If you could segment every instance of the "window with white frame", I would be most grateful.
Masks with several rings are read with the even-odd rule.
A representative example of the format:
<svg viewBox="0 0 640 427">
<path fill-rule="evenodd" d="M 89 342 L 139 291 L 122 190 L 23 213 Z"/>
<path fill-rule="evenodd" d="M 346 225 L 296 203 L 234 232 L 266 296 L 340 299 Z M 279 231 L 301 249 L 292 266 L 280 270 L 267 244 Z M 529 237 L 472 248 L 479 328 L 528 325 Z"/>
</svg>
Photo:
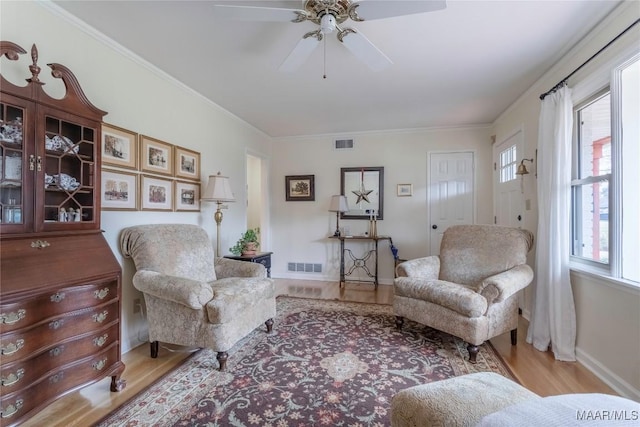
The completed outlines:
<svg viewBox="0 0 640 427">
<path fill-rule="evenodd" d="M 574 158 L 572 172 L 572 253 L 573 260 L 595 267 L 612 277 L 625 279 L 634 282 L 640 282 L 640 266 L 637 256 L 640 251 L 640 196 L 637 188 L 640 183 L 640 126 L 638 118 L 640 114 L 640 60 L 636 58 L 612 73 L 611 87 L 593 95 L 575 108 L 574 145 Z"/>
<path fill-rule="evenodd" d="M 499 153 L 499 171 L 500 171 L 499 175 L 500 183 L 504 183 L 516 179 L 516 174 L 517 152 L 516 145 L 513 145 Z"/>
</svg>

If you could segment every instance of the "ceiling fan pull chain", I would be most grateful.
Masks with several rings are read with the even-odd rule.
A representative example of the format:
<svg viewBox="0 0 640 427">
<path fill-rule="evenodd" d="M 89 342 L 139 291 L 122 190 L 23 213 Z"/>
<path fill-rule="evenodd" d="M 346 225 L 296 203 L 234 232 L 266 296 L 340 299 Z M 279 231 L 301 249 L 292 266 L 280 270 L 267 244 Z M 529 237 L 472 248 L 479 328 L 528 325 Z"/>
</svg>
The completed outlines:
<svg viewBox="0 0 640 427">
<path fill-rule="evenodd" d="M 326 38 L 324 39 L 323 48 L 323 79 L 326 79 Z"/>
</svg>

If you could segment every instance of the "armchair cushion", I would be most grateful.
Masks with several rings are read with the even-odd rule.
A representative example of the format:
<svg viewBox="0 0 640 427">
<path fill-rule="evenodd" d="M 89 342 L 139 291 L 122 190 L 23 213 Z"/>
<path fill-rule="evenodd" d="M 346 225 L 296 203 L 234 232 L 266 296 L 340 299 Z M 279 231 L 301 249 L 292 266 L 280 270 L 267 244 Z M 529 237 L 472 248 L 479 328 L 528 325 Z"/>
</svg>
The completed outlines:
<svg viewBox="0 0 640 427">
<path fill-rule="evenodd" d="M 230 322 L 233 320 L 238 321 L 243 315 L 243 311 L 266 300 L 275 298 L 275 292 L 273 284 L 270 279 L 258 278 L 227 278 L 225 279 L 219 279 L 211 283 L 211 288 L 214 294 L 213 299 L 206 304 L 207 315 L 210 323 L 217 324 Z"/>
<path fill-rule="evenodd" d="M 207 282 L 215 280 L 216 276 L 214 265 L 214 251 L 206 233 L 199 226 L 184 224 L 151 224 L 126 228 L 121 232 L 120 244 L 123 254 L 133 259 L 137 270 L 147 270 L 154 271 L 177 277 L 188 277 L 192 279 Z"/>
<path fill-rule="evenodd" d="M 135 288 L 143 292 L 165 300 L 169 300 L 178 303 L 196 310 L 202 309 L 205 304 L 213 298 L 214 292 L 210 284 L 196 280 L 183 277 L 177 277 L 146 270 L 138 270 L 133 278 L 133 284 Z"/>
<path fill-rule="evenodd" d="M 526 256 L 533 243 L 533 235 L 529 231 L 515 228 L 490 225 L 458 225 L 447 229 L 443 238 L 440 251 L 440 270 L 439 279 L 471 286 L 479 286 L 484 279 L 522 264 L 526 264 Z"/>
<path fill-rule="evenodd" d="M 425 283 L 425 280 L 421 278 L 416 279 L 404 277 L 400 277 L 395 280 L 395 296 L 402 296 L 410 298 L 429 302 L 449 309 L 469 318 L 480 317 L 486 313 L 488 306 L 487 301 L 483 296 L 472 289 L 465 286 L 441 280 L 432 280 Z"/>
</svg>

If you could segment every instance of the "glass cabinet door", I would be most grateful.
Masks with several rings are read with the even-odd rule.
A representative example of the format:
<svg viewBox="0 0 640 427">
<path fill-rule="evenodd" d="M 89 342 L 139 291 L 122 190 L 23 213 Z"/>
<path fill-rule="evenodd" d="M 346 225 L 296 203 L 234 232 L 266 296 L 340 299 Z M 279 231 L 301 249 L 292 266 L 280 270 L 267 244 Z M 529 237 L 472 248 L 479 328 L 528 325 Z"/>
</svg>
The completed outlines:
<svg viewBox="0 0 640 427">
<path fill-rule="evenodd" d="M 24 194 L 25 160 L 27 156 L 25 131 L 24 127 L 26 112 L 25 108 L 2 101 L 0 105 L 0 222 L 4 228 L 17 228 L 10 225 L 14 225 L 22 228 L 25 222 L 24 207 L 25 199 Z"/>
<path fill-rule="evenodd" d="M 44 146 L 44 191 L 43 218 L 45 225 L 45 229 L 51 228 L 58 229 L 62 226 L 82 228 L 82 224 L 94 223 L 97 213 L 95 208 L 96 204 L 95 169 L 97 131 L 94 127 L 70 120 L 64 120 L 45 113 L 44 121 L 45 125 Z"/>
</svg>

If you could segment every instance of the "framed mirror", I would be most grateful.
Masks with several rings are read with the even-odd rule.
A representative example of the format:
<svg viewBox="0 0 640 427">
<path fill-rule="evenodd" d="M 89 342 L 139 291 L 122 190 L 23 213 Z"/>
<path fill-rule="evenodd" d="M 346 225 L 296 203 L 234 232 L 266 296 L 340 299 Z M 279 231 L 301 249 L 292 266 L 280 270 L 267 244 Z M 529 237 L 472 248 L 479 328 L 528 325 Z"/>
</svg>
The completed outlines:
<svg viewBox="0 0 640 427">
<path fill-rule="evenodd" d="M 341 168 L 341 194 L 347 197 L 349 211 L 341 213 L 341 219 L 370 219 L 373 214 L 379 220 L 383 220 L 383 200 L 384 178 L 384 167 L 349 167 L 347 168 Z"/>
</svg>

